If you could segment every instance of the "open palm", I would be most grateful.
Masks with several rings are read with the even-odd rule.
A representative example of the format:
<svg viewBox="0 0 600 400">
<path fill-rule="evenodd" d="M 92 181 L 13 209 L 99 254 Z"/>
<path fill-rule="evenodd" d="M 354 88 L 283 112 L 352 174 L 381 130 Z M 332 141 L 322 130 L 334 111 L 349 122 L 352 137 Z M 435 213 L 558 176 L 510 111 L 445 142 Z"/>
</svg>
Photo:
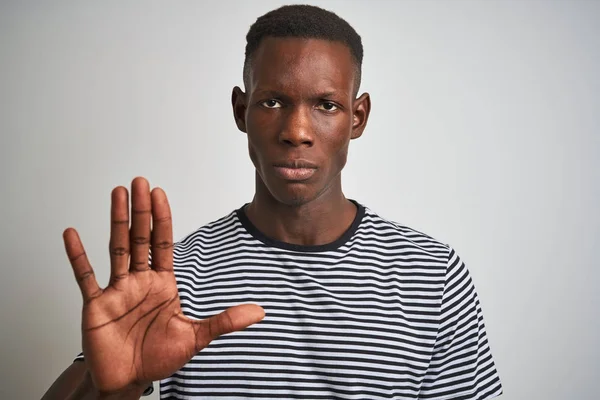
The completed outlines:
<svg viewBox="0 0 600 400">
<path fill-rule="evenodd" d="M 150 192 L 148 182 L 142 178 L 135 178 L 132 183 L 131 222 L 130 226 L 128 193 L 125 187 L 116 187 L 112 193 L 110 254 L 111 258 L 111 275 L 109 285 L 103 289 L 99 287 L 77 232 L 69 227 L 63 235 L 67 253 L 83 296 L 82 335 L 83 351 L 87 367 L 98 390 L 104 392 L 116 392 L 135 385 L 141 385 L 170 376 L 219 335 L 246 328 L 264 317 L 264 311 L 257 305 L 242 305 L 231 308 L 213 317 L 200 321 L 190 319 L 182 314 L 173 268 L 173 242 L 171 214 L 165 193 L 157 187 Z"/>
</svg>

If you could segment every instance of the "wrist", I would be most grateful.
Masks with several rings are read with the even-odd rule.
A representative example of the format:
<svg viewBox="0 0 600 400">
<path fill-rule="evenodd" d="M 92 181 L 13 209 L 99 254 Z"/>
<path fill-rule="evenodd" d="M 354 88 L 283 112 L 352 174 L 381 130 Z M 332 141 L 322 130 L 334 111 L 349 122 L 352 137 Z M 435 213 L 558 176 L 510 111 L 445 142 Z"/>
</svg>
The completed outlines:
<svg viewBox="0 0 600 400">
<path fill-rule="evenodd" d="M 86 371 L 83 380 L 77 390 L 73 393 L 69 399 L 102 400 L 124 400 L 139 399 L 145 391 L 152 383 L 152 382 L 133 384 L 117 392 L 101 392 L 95 385 L 88 369 Z"/>
<path fill-rule="evenodd" d="M 96 400 L 121 400 L 140 399 L 146 390 L 153 382 L 147 382 L 145 383 L 140 383 L 132 384 L 125 388 L 116 392 L 109 392 L 111 393 L 97 391 Z"/>
</svg>

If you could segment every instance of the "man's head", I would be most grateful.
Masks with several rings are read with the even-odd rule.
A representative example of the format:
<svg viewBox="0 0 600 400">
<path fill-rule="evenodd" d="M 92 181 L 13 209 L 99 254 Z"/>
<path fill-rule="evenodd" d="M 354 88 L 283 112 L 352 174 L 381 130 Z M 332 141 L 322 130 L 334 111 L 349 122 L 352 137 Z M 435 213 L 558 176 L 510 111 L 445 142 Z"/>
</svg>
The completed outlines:
<svg viewBox="0 0 600 400">
<path fill-rule="evenodd" d="M 364 130 L 370 109 L 369 94 L 356 97 L 360 79 L 360 65 L 362 61 L 362 47 L 360 37 L 347 23 L 332 13 L 313 6 L 286 6 L 260 17 L 249 31 L 244 72 L 245 93 L 237 86 L 232 93 L 234 116 L 239 129 L 247 134 L 250 155 L 257 172 L 257 195 L 270 197 L 278 202 L 292 206 L 303 205 L 316 199 L 342 195 L 340 173 L 346 163 L 349 141 L 360 136 Z"/>
<path fill-rule="evenodd" d="M 247 89 L 251 71 L 253 56 L 263 40 L 268 37 L 277 38 L 294 38 L 317 39 L 339 42 L 348 47 L 355 63 L 356 70 L 354 95 L 357 94 L 360 86 L 363 55 L 363 48 L 361 38 L 348 22 L 338 16 L 334 13 L 315 6 L 307 5 L 287 5 L 269 12 L 258 18 L 250 28 L 246 36 L 245 56 L 243 73 L 244 83 Z"/>
</svg>

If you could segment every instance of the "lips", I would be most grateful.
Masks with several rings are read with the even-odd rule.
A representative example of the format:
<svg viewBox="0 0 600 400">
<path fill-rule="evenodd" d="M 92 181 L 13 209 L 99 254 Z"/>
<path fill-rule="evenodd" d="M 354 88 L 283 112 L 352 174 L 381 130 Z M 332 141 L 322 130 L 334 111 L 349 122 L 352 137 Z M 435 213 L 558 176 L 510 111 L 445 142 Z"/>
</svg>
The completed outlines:
<svg viewBox="0 0 600 400">
<path fill-rule="evenodd" d="M 289 160 L 273 164 L 275 173 L 281 178 L 288 181 L 304 181 L 310 179 L 315 173 L 317 169 L 316 165 L 306 160 L 299 160 Z"/>
</svg>

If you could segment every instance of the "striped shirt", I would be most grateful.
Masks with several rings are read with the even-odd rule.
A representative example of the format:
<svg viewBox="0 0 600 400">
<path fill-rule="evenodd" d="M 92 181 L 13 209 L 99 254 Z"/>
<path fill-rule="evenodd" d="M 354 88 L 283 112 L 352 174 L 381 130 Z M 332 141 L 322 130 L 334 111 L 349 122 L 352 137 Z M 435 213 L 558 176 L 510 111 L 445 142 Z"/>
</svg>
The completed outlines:
<svg viewBox="0 0 600 400">
<path fill-rule="evenodd" d="M 317 246 L 294 245 L 270 239 L 257 230 L 245 215 L 243 207 L 199 229 L 178 242 L 174 248 L 175 271 L 183 313 L 192 319 L 203 319 L 240 303 L 260 304 L 266 312 L 264 320 L 242 331 L 221 336 L 200 352 L 175 374 L 160 383 L 161 399 L 215 398 L 224 399 L 444 399 L 483 400 L 501 395 L 502 388 L 489 347 L 480 303 L 468 270 L 452 248 L 422 233 L 380 217 L 369 209 L 355 202 L 358 208 L 355 220 L 342 237 L 330 244 Z"/>
</svg>

